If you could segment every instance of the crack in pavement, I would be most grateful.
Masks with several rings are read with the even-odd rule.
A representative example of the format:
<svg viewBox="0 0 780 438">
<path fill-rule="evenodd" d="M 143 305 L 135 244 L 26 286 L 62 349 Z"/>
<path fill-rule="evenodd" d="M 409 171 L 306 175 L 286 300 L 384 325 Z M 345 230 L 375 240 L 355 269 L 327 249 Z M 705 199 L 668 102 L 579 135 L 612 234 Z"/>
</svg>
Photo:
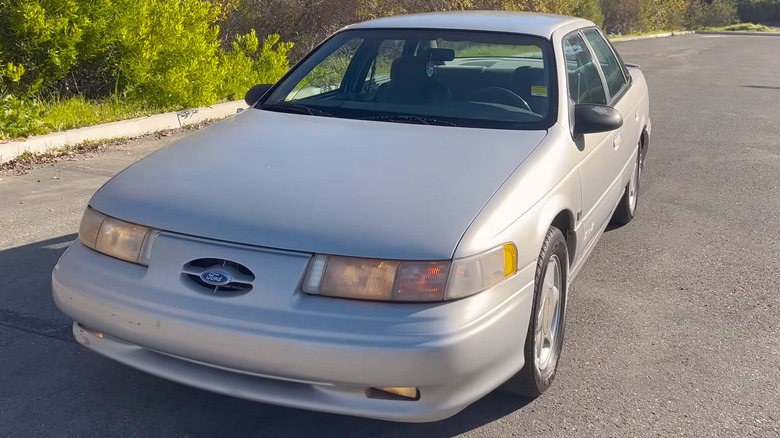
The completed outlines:
<svg viewBox="0 0 780 438">
<path fill-rule="evenodd" d="M 70 325 L 63 326 L 53 323 L 50 319 L 49 321 L 33 317 L 22 315 L 12 310 L 4 309 L 0 309 L 0 326 L 36 335 L 70 343 L 77 343 L 72 335 L 72 329 Z M 13 338 L 12 342 L 19 338 Z"/>
</svg>

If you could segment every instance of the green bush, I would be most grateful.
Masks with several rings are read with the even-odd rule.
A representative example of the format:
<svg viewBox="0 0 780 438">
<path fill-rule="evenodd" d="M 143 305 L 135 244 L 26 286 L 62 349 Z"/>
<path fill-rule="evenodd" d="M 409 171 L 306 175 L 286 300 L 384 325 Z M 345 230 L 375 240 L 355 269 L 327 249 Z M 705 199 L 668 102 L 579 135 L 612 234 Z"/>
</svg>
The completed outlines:
<svg viewBox="0 0 780 438">
<path fill-rule="evenodd" d="M 281 43 L 277 36 L 269 36 L 260 44 L 255 33 L 236 36 L 232 49 L 223 50 L 218 21 L 224 16 L 220 4 L 196 0 L 5 0 L 0 3 L 0 84 L 6 93 L 14 93 L 19 99 L 27 96 L 64 97 L 79 95 L 101 99 L 115 94 L 149 106 L 163 108 L 197 106 L 236 96 L 238 87 L 246 88 L 251 81 L 260 79 L 273 82 L 288 68 L 287 52 L 291 49 L 291 43 Z M 243 74 L 241 81 L 232 79 L 233 69 L 240 67 Z"/>
<path fill-rule="evenodd" d="M 144 101 L 154 106 L 195 106 L 205 103 L 214 103 L 218 98 L 216 91 L 218 79 L 213 74 L 217 69 L 217 53 L 219 49 L 219 29 L 211 24 L 219 18 L 220 10 L 209 3 L 197 0 L 171 1 L 150 1 L 116 0 L 118 8 L 122 12 L 124 24 L 118 30 L 115 43 L 116 50 L 114 63 L 115 77 L 130 99 Z"/>
<path fill-rule="evenodd" d="M 23 74 L 11 81 L 4 80 L 5 88 L 18 93 L 37 89 L 42 85 L 48 85 L 53 81 L 62 77 L 76 63 L 77 57 L 76 45 L 81 39 L 88 21 L 88 16 L 79 14 L 79 6 L 75 0 L 33 0 L 27 1 L 12 0 L 0 3 L 0 46 L 5 58 L 11 61 L 7 66 L 15 65 L 21 66 Z"/>
<path fill-rule="evenodd" d="M 738 7 L 739 18 L 744 22 L 767 23 L 780 23 L 780 0 L 739 0 Z"/>
<path fill-rule="evenodd" d="M 605 19 L 605 27 L 609 33 L 618 34 L 623 34 L 683 29 L 685 27 L 690 0 L 600 0 Z"/>
<path fill-rule="evenodd" d="M 687 12 L 689 0 L 651 0 L 653 1 L 644 0 L 642 4 L 641 18 L 645 27 L 643 31 L 676 30 L 685 28 Z"/>
<path fill-rule="evenodd" d="M 78 63 L 88 61 L 102 54 L 106 46 L 112 39 L 105 34 L 112 30 L 114 12 L 111 0 L 5 0 L 0 3 L 0 50 L 2 56 L 0 64 L 9 62 L 24 68 L 24 74 L 15 81 L 4 80 L 0 82 L 7 91 L 14 92 L 18 95 L 26 95 L 53 87 L 76 67 Z"/>
<path fill-rule="evenodd" d="M 294 44 L 281 42 L 279 35 L 271 35 L 266 37 L 261 44 L 254 30 L 250 30 L 250 33 L 236 37 L 232 44 L 232 50 L 223 52 L 220 61 L 220 73 L 224 79 L 220 82 L 218 91 L 219 95 L 232 99 L 242 98 L 248 89 L 257 84 L 271 84 L 275 82 L 288 70 L 289 66 L 287 55 L 292 48 Z"/>
<path fill-rule="evenodd" d="M 739 23 L 721 27 L 709 27 L 704 29 L 712 30 L 732 32 L 748 32 L 771 33 L 777 33 L 779 31 L 765 25 L 750 23 Z"/>
<path fill-rule="evenodd" d="M 708 4 L 701 0 L 695 0 L 690 6 L 688 12 L 688 28 L 699 29 L 707 27 L 720 27 L 730 25 L 739 21 L 736 2 L 733 0 L 715 0 Z"/>
<path fill-rule="evenodd" d="M 39 134 L 49 131 L 43 120 L 45 112 L 44 106 L 36 99 L 20 99 L 10 94 L 0 96 L 0 139 L 12 139 L 26 136 L 32 134 Z"/>
<path fill-rule="evenodd" d="M 604 16 L 600 6 L 598 0 L 582 0 L 572 9 L 571 14 L 591 21 L 603 29 L 604 26 Z"/>
</svg>

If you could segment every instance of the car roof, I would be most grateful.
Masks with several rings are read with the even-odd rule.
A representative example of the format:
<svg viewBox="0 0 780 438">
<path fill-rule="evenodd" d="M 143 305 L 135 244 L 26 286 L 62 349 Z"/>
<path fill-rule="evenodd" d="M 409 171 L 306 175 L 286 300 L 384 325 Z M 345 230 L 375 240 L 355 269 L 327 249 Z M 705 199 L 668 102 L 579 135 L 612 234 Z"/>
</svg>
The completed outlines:
<svg viewBox="0 0 780 438">
<path fill-rule="evenodd" d="M 376 19 L 349 26 L 350 29 L 407 28 L 494 31 L 500 32 L 517 33 L 540 36 L 549 39 L 554 31 L 562 27 L 574 24 L 584 27 L 595 26 L 592 22 L 579 18 L 569 16 L 523 12 L 497 11 L 456 11 L 452 12 L 443 12 L 403 15 Z"/>
</svg>

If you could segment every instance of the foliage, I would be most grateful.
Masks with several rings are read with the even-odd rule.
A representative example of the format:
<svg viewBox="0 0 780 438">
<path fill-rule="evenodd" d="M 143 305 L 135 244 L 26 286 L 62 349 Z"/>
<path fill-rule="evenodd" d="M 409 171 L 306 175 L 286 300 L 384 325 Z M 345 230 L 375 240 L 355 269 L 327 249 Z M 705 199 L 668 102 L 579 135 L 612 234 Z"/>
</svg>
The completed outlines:
<svg viewBox="0 0 780 438">
<path fill-rule="evenodd" d="M 646 26 L 645 31 L 650 31 L 666 29 L 676 30 L 685 28 L 687 10 L 689 2 L 686 0 L 646 0 L 642 2 L 641 17 L 644 26 Z"/>
<path fill-rule="evenodd" d="M 709 30 L 718 31 L 735 32 L 749 32 L 772 33 L 780 33 L 780 30 L 765 25 L 750 23 L 739 23 L 721 27 L 708 27 L 704 29 Z"/>
<path fill-rule="evenodd" d="M 12 95 L 5 95 L 0 98 L 0 140 L 14 139 L 39 134 L 76 128 L 144 116 L 160 112 L 160 108 L 145 106 L 137 102 L 119 99 L 114 97 L 101 101 L 94 101 L 86 100 L 82 95 L 63 100 L 59 99 L 42 100 L 35 98 L 19 99 Z"/>
<path fill-rule="evenodd" d="M 117 93 L 129 99 L 160 107 L 201 105 L 215 102 L 235 92 L 221 83 L 230 68 L 242 64 L 249 67 L 251 78 L 275 79 L 288 68 L 286 55 L 291 43 L 280 43 L 279 37 L 269 36 L 260 45 L 256 34 L 237 35 L 231 49 L 223 50 L 217 21 L 224 17 L 220 5 L 198 0 L 7 0 L 0 3 L 0 83 L 6 93 L 12 92 L 18 96 L 84 95 L 100 99 Z"/>
<path fill-rule="evenodd" d="M 237 36 L 232 45 L 232 50 L 223 52 L 219 63 L 220 67 L 220 73 L 223 78 L 218 84 L 218 94 L 229 99 L 236 99 L 242 97 L 248 89 L 257 84 L 270 84 L 276 82 L 289 68 L 287 54 L 293 47 L 293 43 L 283 43 L 279 35 L 267 35 L 261 44 L 253 28 L 248 34 Z"/>
<path fill-rule="evenodd" d="M 604 25 L 604 16 L 598 0 L 581 0 L 572 10 L 572 15 L 587 19 L 591 21 L 603 29 Z"/>
<path fill-rule="evenodd" d="M 36 111 L 41 101 L 56 103 L 58 108 L 77 109 L 86 99 L 104 102 L 90 106 L 97 107 L 119 97 L 130 106 L 159 110 L 207 105 L 223 99 L 240 97 L 249 88 L 259 82 L 274 82 L 289 68 L 287 54 L 293 45 L 282 41 L 278 35 L 269 35 L 259 39 L 255 31 L 233 35 L 230 41 L 221 40 L 218 22 L 226 17 L 226 11 L 236 11 L 237 0 L 204 1 L 200 0 L 1 0 L 0 5 L 0 89 L 6 113 L 0 121 L 0 136 L 6 137 L 23 133 L 37 133 L 45 129 L 39 119 L 36 126 L 29 125 L 27 114 L 40 118 Z M 81 98 L 65 106 L 60 104 L 75 96 Z"/>
<path fill-rule="evenodd" d="M 47 131 L 43 116 L 45 112 L 44 106 L 36 99 L 20 99 L 10 94 L 0 96 L 0 139 L 15 138 L 22 137 L 32 134 L 42 133 Z"/>
<path fill-rule="evenodd" d="M 604 18 L 598 0 L 500 0 L 499 5 L 501 9 L 567 15 L 571 15 L 581 17 L 590 20 L 599 26 L 603 26 Z"/>
<path fill-rule="evenodd" d="M 1 61 L 7 67 L 12 64 L 22 69 L 23 74 L 15 78 L 6 77 L 1 83 L 7 91 L 14 92 L 18 95 L 28 95 L 53 86 L 74 70 L 80 62 L 87 62 L 99 56 L 112 39 L 105 34 L 112 31 L 112 0 L 6 0 L 0 3 L 0 49 L 3 53 Z"/>
<path fill-rule="evenodd" d="M 614 34 L 626 34 L 633 33 L 683 29 L 686 25 L 688 8 L 692 0 L 601 0 L 602 9 L 605 17 L 605 27 L 608 32 Z"/>
<path fill-rule="evenodd" d="M 10 79 L 9 88 L 13 91 L 37 90 L 45 81 L 50 82 L 64 76 L 77 60 L 77 47 L 89 22 L 88 14 L 79 14 L 79 4 L 74 0 L 38 0 L 28 1 L 12 0 L 0 4 L 0 26 L 2 30 L 0 48 L 4 53 L 4 58 L 12 60 L 6 66 L 5 76 Z M 10 75 L 9 71 L 14 66 L 20 66 L 20 74 Z"/>
<path fill-rule="evenodd" d="M 119 85 L 131 99 L 145 101 L 155 106 L 177 105 L 188 106 L 215 102 L 218 98 L 213 73 L 218 69 L 216 53 L 219 49 L 219 29 L 211 24 L 219 17 L 220 9 L 208 3 L 196 0 L 174 1 L 151 1 L 115 0 L 119 10 L 123 12 L 125 23 L 119 28 L 116 38 L 116 56 L 113 62 L 114 77 Z"/>
<path fill-rule="evenodd" d="M 687 24 L 689 28 L 700 29 L 707 27 L 718 27 L 730 25 L 739 21 L 736 2 L 733 0 L 714 0 L 710 3 L 706 3 L 701 0 L 695 0 L 689 7 Z"/>
<path fill-rule="evenodd" d="M 739 0 L 738 5 L 738 11 L 740 19 L 744 22 L 767 23 L 780 23 L 780 0 Z"/>
<path fill-rule="evenodd" d="M 66 100 L 53 100 L 42 102 L 41 106 L 45 109 L 42 117 L 42 121 L 47 131 L 58 131 L 76 128 L 144 116 L 158 111 L 153 107 L 144 106 L 138 102 L 127 100 L 123 100 L 113 97 L 99 102 L 86 100 L 83 96 L 77 96 Z"/>
<path fill-rule="evenodd" d="M 233 8 L 221 22 L 223 37 L 231 38 L 235 35 L 249 32 L 252 29 L 280 35 L 286 40 L 294 41 L 297 45 L 290 53 L 290 57 L 295 60 L 299 59 L 329 35 L 344 26 L 358 21 L 398 14 L 451 10 L 492 9 L 518 10 L 567 14 L 580 16 L 602 25 L 604 20 L 598 0 L 320 0 L 316 1 L 302 0 L 222 0 L 231 2 Z"/>
<path fill-rule="evenodd" d="M 166 110 L 210 104 L 219 100 L 240 98 L 254 84 L 275 82 L 289 68 L 289 59 L 298 59 L 334 31 L 356 21 L 397 14 L 447 10 L 496 9 L 541 12 L 580 16 L 590 20 L 611 33 L 622 34 L 730 25 L 739 21 L 768 23 L 780 21 L 780 0 L 316 0 L 0 0 L 0 139 L 75 127 Z M 314 74 L 312 83 L 332 83 Z"/>
</svg>

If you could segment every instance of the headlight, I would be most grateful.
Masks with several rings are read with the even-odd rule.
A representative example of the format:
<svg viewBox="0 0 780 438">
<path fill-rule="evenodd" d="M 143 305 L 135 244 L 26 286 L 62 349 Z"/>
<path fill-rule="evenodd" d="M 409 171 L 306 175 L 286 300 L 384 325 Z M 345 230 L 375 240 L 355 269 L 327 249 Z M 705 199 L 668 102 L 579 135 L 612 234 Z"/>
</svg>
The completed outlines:
<svg viewBox="0 0 780 438">
<path fill-rule="evenodd" d="M 158 233 L 150 228 L 122 221 L 105 215 L 87 206 L 82 219 L 79 231 L 79 240 L 86 246 L 103 254 L 133 263 L 148 265 L 152 244 Z"/>
<path fill-rule="evenodd" d="M 517 251 L 513 244 L 507 244 L 476 256 L 452 261 L 432 261 L 418 262 L 369 259 L 335 256 L 315 255 L 311 260 L 302 288 L 305 293 L 327 296 L 357 299 L 389 301 L 441 301 L 447 299 L 455 299 L 473 295 L 497 284 L 516 272 L 517 264 Z"/>
</svg>

